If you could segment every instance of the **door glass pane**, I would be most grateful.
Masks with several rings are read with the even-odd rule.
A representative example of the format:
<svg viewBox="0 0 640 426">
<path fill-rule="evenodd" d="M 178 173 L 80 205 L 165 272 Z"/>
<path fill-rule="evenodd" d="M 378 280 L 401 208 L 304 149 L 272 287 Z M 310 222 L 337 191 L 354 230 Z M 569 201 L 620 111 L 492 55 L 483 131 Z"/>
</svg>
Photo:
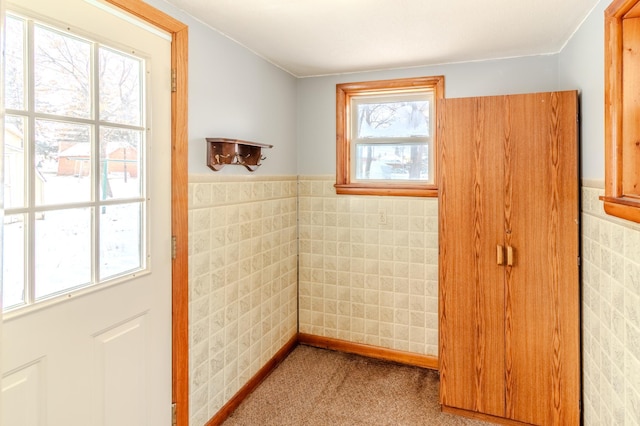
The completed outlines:
<svg viewBox="0 0 640 426">
<path fill-rule="evenodd" d="M 142 110 L 141 105 L 141 72 L 142 64 L 140 60 L 109 49 L 101 48 L 99 52 L 100 62 L 100 120 L 137 126 L 141 125 Z"/>
<path fill-rule="evenodd" d="M 83 118 L 91 118 L 91 81 L 90 74 L 91 52 L 91 44 L 85 41 L 39 25 L 34 25 L 34 85 L 34 96 L 36 112 Z"/>
<path fill-rule="evenodd" d="M 25 215 L 6 215 L 4 218 L 3 242 L 4 248 L 2 252 L 3 258 L 3 276 L 2 280 L 3 300 L 3 308 L 7 308 L 23 304 L 25 300 L 24 286 L 25 262 L 25 252 L 24 248 L 25 230 Z"/>
<path fill-rule="evenodd" d="M 100 216 L 100 276 L 101 280 L 128 272 L 142 267 L 141 238 L 142 209 L 140 203 L 104 206 Z"/>
<path fill-rule="evenodd" d="M 363 180 L 408 180 L 429 181 L 428 163 L 428 144 L 356 144 L 356 179 Z"/>
<path fill-rule="evenodd" d="M 6 115 L 5 120 L 4 149 L 4 197 L 5 209 L 25 207 L 25 155 L 25 135 L 26 129 L 24 117 L 12 116 Z"/>
<path fill-rule="evenodd" d="M 49 211 L 36 215 L 35 228 L 35 298 L 39 299 L 76 287 L 89 284 L 91 279 L 91 208 L 82 208 L 80 209 L 73 209 Z"/>
<path fill-rule="evenodd" d="M 91 126 L 58 121 L 36 120 L 35 139 L 35 160 L 36 164 L 35 183 L 35 195 L 36 205 L 46 205 L 75 202 L 89 201 L 91 194 Z"/>
<path fill-rule="evenodd" d="M 25 49 L 25 23 L 22 19 L 11 16 L 6 16 L 5 58 L 5 108 L 25 110 L 25 63 L 24 59 Z"/>
<path fill-rule="evenodd" d="M 111 199 L 136 198 L 141 197 L 141 181 L 139 173 L 141 168 L 141 149 L 142 131 L 106 127 L 102 127 L 100 133 L 100 188 L 101 200 Z"/>
<path fill-rule="evenodd" d="M 428 137 L 430 133 L 429 130 L 429 118 L 430 112 L 428 100 L 422 101 L 387 102 L 367 103 L 361 103 L 357 104 L 357 138 L 422 137 Z"/>
</svg>

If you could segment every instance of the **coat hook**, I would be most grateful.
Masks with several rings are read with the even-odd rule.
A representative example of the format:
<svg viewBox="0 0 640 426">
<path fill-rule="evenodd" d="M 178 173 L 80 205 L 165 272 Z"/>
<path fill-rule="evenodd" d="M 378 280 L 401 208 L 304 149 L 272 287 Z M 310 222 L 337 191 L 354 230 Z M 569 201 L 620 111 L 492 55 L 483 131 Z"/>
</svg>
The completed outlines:
<svg viewBox="0 0 640 426">
<path fill-rule="evenodd" d="M 274 147 L 273 145 L 263 144 L 235 139 L 217 138 L 206 138 L 207 146 L 207 164 L 213 171 L 218 171 L 224 166 L 228 164 L 245 166 L 250 171 L 256 171 L 261 161 L 267 158 L 261 155 L 261 149 Z"/>
<path fill-rule="evenodd" d="M 230 154 L 223 155 L 221 154 L 216 154 L 215 157 L 216 163 L 220 164 L 222 163 L 221 158 L 226 159 L 224 158 L 228 158 L 232 155 Z"/>
</svg>

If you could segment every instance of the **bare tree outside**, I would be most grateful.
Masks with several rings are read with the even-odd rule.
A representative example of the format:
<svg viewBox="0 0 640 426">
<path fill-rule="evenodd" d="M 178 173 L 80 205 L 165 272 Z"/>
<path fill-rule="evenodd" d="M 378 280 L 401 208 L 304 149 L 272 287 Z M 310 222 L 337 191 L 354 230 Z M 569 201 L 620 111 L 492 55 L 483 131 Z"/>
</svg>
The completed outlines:
<svg viewBox="0 0 640 426">
<path fill-rule="evenodd" d="M 35 48 L 34 65 L 34 99 L 36 112 L 82 118 L 91 118 L 91 80 L 90 76 L 91 44 L 86 41 L 70 36 L 40 25 L 34 25 L 34 44 Z"/>
<path fill-rule="evenodd" d="M 97 240 L 92 223 L 99 218 L 92 214 L 100 214 L 99 280 L 140 268 L 142 263 L 140 242 L 144 194 L 141 175 L 144 155 L 144 60 L 134 56 L 17 15 L 8 14 L 6 20 L 5 61 L 6 65 L 5 102 L 6 107 L 5 130 L 5 202 L 8 208 L 4 226 L 4 244 L 21 248 L 32 237 L 35 241 L 35 257 L 26 259 L 24 250 L 4 251 L 4 307 L 26 303 L 25 282 L 25 262 L 35 262 L 37 272 L 35 294 L 28 297 L 45 297 L 74 286 L 89 285 L 92 278 L 91 241 Z M 98 209 L 92 209 L 92 196 L 97 183 L 96 201 L 118 199 L 118 204 L 103 205 Z M 25 222 L 34 218 L 34 227 L 23 226 Z M 53 210 L 42 206 L 61 206 Z M 25 54 L 33 50 L 32 59 Z"/>
<path fill-rule="evenodd" d="M 5 87 L 4 94 L 5 108 L 10 109 L 24 109 L 26 76 L 24 71 L 24 58 L 25 46 L 23 37 L 7 37 L 5 44 Z M 5 26 L 7 35 L 16 34 L 24 34 L 26 28 L 23 20 L 17 19 L 11 16 L 7 16 Z"/>
<path fill-rule="evenodd" d="M 359 160 L 357 174 L 357 178 L 368 179 L 380 179 L 382 174 L 384 179 L 401 179 L 418 180 L 428 178 L 422 175 L 428 172 L 425 166 L 428 162 L 428 149 L 425 141 L 429 136 L 429 118 L 430 106 L 428 100 L 420 101 L 412 101 L 357 103 L 357 127 L 355 136 L 358 140 L 356 154 Z M 374 177 L 372 173 L 372 165 L 378 161 L 381 171 Z"/>
</svg>

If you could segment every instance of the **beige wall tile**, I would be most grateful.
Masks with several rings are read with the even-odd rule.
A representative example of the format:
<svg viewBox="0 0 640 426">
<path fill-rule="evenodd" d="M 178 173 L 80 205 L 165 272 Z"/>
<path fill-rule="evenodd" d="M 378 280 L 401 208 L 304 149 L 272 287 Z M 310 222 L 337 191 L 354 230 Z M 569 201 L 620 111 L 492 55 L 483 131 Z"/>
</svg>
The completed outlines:
<svg viewBox="0 0 640 426">
<path fill-rule="evenodd" d="M 200 177 L 189 184 L 189 274 L 190 296 L 190 410 L 192 424 L 203 424 L 221 408 L 297 331 L 297 290 L 296 261 L 297 249 L 296 208 L 297 198 L 295 177 L 288 177 L 260 179 Z"/>
<path fill-rule="evenodd" d="M 192 424 L 204 424 L 295 333 L 298 315 L 300 332 L 437 356 L 438 318 L 438 268 L 437 199 L 416 198 L 336 196 L 332 177 L 198 178 L 189 184 L 189 247 L 191 400 L 190 404 Z M 583 374 L 585 424 L 637 424 L 640 411 L 640 226 L 605 215 L 599 198 L 602 188 L 582 187 L 582 248 Z M 386 224 L 378 223 L 381 210 L 386 214 Z"/>
<path fill-rule="evenodd" d="M 598 198 L 604 191 L 599 188 L 582 187 L 582 244 L 583 376 L 585 425 L 612 424 L 640 424 L 640 292 L 640 226 L 605 215 Z"/>
<path fill-rule="evenodd" d="M 300 222 L 299 226 L 300 262 L 300 295 L 308 294 L 317 286 L 325 288 L 335 285 L 336 293 L 318 295 L 324 303 L 315 304 L 306 300 L 300 304 L 300 330 L 306 332 L 313 330 L 321 336 L 338 338 L 358 343 L 362 342 L 392 349 L 404 350 L 433 356 L 437 355 L 437 332 L 433 334 L 432 325 L 427 319 L 427 312 L 437 319 L 437 304 L 426 298 L 434 290 L 428 290 L 428 266 L 432 267 L 437 277 L 437 200 L 432 198 L 351 196 L 336 196 L 331 177 L 300 177 L 299 188 Z M 336 298 L 337 321 L 328 320 L 335 312 L 327 312 L 327 301 Z M 314 234 L 314 227 L 320 223 L 313 216 L 322 217 L 323 232 Z M 315 276 L 310 271 L 321 268 L 333 273 Z M 320 243 L 325 250 L 317 252 L 313 249 L 315 243 Z M 380 211 L 386 214 L 386 223 L 379 223 Z M 306 256 L 302 253 L 313 253 L 317 256 Z"/>
</svg>

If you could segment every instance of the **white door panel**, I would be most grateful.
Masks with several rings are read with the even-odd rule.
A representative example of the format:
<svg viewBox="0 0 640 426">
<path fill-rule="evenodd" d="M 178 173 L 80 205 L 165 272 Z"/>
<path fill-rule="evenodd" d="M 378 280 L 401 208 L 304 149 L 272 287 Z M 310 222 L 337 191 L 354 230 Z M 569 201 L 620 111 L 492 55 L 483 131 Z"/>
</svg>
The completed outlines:
<svg viewBox="0 0 640 426">
<path fill-rule="evenodd" d="M 42 384 L 44 364 L 43 360 L 41 359 L 6 374 L 2 381 L 2 390 L 3 406 L 7 408 L 2 411 L 1 421 L 3 425 L 23 426 L 36 425 L 42 425 L 45 413 L 42 392 L 44 388 Z M 10 407 L 20 407 L 19 411 Z"/>
<path fill-rule="evenodd" d="M 4 322 L 2 332 L 2 426 L 9 426 L 108 426 L 171 425 L 171 303 L 170 130 L 171 116 L 170 93 L 170 41 L 105 11 L 83 0 L 18 0 L 17 5 L 7 4 L 8 11 L 14 6 L 25 12 L 34 12 L 34 17 L 51 17 L 56 22 L 65 23 L 80 35 L 95 36 L 120 48 L 128 45 L 137 55 L 148 58 L 147 72 L 151 72 L 146 82 L 150 93 L 148 108 L 152 113 L 147 122 L 153 126 L 147 135 L 149 166 L 147 179 L 149 219 L 147 261 L 150 271 L 127 281 L 84 292 L 41 308 L 11 314 Z"/>
</svg>

